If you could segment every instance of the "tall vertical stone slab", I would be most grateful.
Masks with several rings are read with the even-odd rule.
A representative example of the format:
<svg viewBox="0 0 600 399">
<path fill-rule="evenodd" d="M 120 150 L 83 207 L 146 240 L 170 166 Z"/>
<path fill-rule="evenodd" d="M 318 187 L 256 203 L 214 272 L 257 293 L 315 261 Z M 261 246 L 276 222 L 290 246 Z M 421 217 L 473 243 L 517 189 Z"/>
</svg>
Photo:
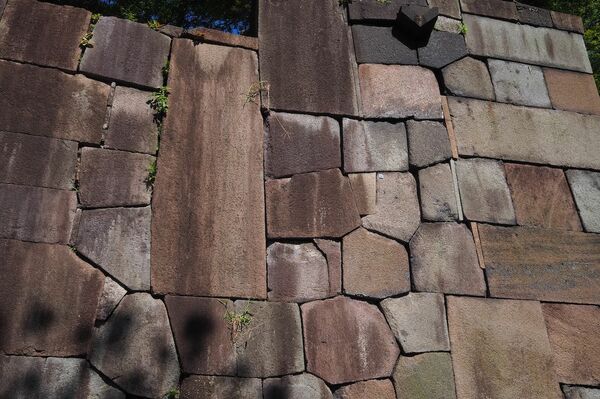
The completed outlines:
<svg viewBox="0 0 600 399">
<path fill-rule="evenodd" d="M 195 46 L 191 40 L 179 39 L 174 41 L 169 84 L 172 93 L 169 99 L 169 113 L 162 138 L 153 202 L 152 245 L 152 285 L 155 291 L 191 295 L 206 295 L 266 298 L 265 234 L 263 183 L 263 128 L 259 105 L 246 103 L 242 88 L 248 88 L 259 80 L 257 55 L 249 50 L 204 44 Z"/>
<path fill-rule="evenodd" d="M 334 114 L 356 115 L 356 98 L 351 59 L 351 48 L 348 29 L 343 17 L 344 9 L 335 1 L 310 0 L 300 1 L 259 0 L 259 40 L 261 52 L 261 80 L 270 82 L 270 106 L 275 109 Z"/>
</svg>

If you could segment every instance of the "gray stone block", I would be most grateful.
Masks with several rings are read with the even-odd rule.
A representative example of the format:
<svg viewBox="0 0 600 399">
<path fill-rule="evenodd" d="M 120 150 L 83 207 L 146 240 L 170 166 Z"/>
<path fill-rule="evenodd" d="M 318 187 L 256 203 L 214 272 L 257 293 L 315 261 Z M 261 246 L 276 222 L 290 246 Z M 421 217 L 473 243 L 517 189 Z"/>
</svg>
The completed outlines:
<svg viewBox="0 0 600 399">
<path fill-rule="evenodd" d="M 600 172 L 596 172 L 579 170 L 568 170 L 566 174 L 574 196 L 584 228 L 588 232 L 600 233 Z"/>
<path fill-rule="evenodd" d="M 451 149 L 448 133 L 444 125 L 438 122 L 426 121 L 407 121 L 408 138 L 409 148 L 409 156 L 410 164 L 417 167 L 423 167 L 452 158 Z"/>
<path fill-rule="evenodd" d="M 522 105 L 552 108 L 546 85 L 543 72 L 540 67 L 499 60 L 489 60 L 488 63 L 496 95 L 496 100 L 500 102 L 505 102 Z"/>
<path fill-rule="evenodd" d="M 468 53 L 463 35 L 456 33 L 433 31 L 426 46 L 418 48 L 419 63 L 420 65 L 438 69 L 443 67 L 463 57 Z"/>
<path fill-rule="evenodd" d="M 548 27 L 552 28 L 554 25 L 552 19 L 550 10 L 548 10 L 520 3 L 516 3 L 517 10 L 520 22 L 523 23 L 536 26 Z"/>
<path fill-rule="evenodd" d="M 419 65 L 419 61 L 417 55 L 417 50 L 410 48 L 396 37 L 394 36 L 392 27 L 359 25 L 352 25 L 352 31 L 357 63 L 392 64 Z"/>
<path fill-rule="evenodd" d="M 439 13 L 444 16 L 460 19 L 461 17 L 461 10 L 459 0 L 428 0 L 429 6 L 432 7 L 436 7 L 439 9 Z"/>
<path fill-rule="evenodd" d="M 451 169 L 448 164 L 438 164 L 419 171 L 419 183 L 420 189 L 421 211 L 424 219 L 430 221 L 448 221 L 457 220 L 459 216 L 458 204 L 456 202 L 456 196 Z"/>
<path fill-rule="evenodd" d="M 457 34 L 461 32 L 461 20 L 457 19 L 454 19 L 442 16 L 439 16 L 434 27 L 438 31 L 448 32 Z"/>
<path fill-rule="evenodd" d="M 494 89 L 488 69 L 485 63 L 470 57 L 466 57 L 445 67 L 442 71 L 445 86 L 454 95 L 465 97 L 470 97 L 494 101 L 495 99 Z"/>
<path fill-rule="evenodd" d="M 427 353 L 411 357 L 407 357 L 401 356 L 394 372 L 393 377 L 398 397 L 402 398 L 425 399 L 456 399 L 454 377 L 452 363 L 449 353 Z"/>
<path fill-rule="evenodd" d="M 518 20 L 518 15 L 516 6 L 512 1 L 500 0 L 460 0 L 462 9 L 463 12 L 468 13 L 515 21 Z"/>
<path fill-rule="evenodd" d="M 564 386 L 563 389 L 566 399 L 600 399 L 600 389 L 589 388 L 572 386 Z"/>
<path fill-rule="evenodd" d="M 112 313 L 127 292 L 124 288 L 108 276 L 105 276 L 103 291 L 98 303 L 98 308 L 96 314 L 96 321 L 105 321 Z"/>
<path fill-rule="evenodd" d="M 311 374 L 303 373 L 304 374 L 287 376 L 265 380 L 263 385 L 264 399 L 280 399 L 284 398 L 297 399 L 333 399 L 333 396 L 327 385 L 322 380 Z"/>
<path fill-rule="evenodd" d="M 184 379 L 181 386 L 181 399 L 208 399 L 231 398 L 258 399 L 263 399 L 262 385 L 260 379 L 239 378 L 231 377 L 205 376 L 191 375 Z"/>
<path fill-rule="evenodd" d="M 410 4 L 414 4 L 423 6 L 427 6 L 427 0 L 390 0 L 389 2 L 385 3 L 375 0 L 354 0 L 348 4 L 349 17 L 352 22 L 363 21 L 395 21 L 401 6 Z"/>
</svg>

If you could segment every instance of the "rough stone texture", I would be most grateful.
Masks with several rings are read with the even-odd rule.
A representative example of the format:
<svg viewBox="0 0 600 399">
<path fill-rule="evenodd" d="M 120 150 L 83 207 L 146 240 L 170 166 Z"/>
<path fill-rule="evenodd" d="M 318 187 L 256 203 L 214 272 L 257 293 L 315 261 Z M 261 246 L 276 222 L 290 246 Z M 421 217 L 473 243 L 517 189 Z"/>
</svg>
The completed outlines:
<svg viewBox="0 0 600 399">
<path fill-rule="evenodd" d="M 438 122 L 426 121 L 419 122 L 411 120 L 407 122 L 410 164 L 417 167 L 424 167 L 451 158 L 451 151 L 448 133 L 444 125 Z"/>
<path fill-rule="evenodd" d="M 235 304 L 235 311 L 239 314 L 247 310 L 252 316 L 250 323 L 239 335 L 236 340 L 237 360 L 237 375 L 244 377 L 270 377 L 301 372 L 304 368 L 303 342 L 302 335 L 300 313 L 298 305 L 290 303 L 262 302 L 250 302 L 238 300 Z"/>
<path fill-rule="evenodd" d="M 582 18 L 579 16 L 557 12 L 555 11 L 551 11 L 551 15 L 553 23 L 556 28 L 575 32 L 583 34 L 584 32 L 584 28 Z"/>
<path fill-rule="evenodd" d="M 355 84 L 348 28 L 342 14 L 346 10 L 333 1 L 289 2 L 282 3 L 278 0 L 259 0 L 259 40 L 261 52 L 260 62 L 261 80 L 270 82 L 270 97 L 271 107 L 275 109 L 334 114 L 355 115 L 357 111 Z"/>
<path fill-rule="evenodd" d="M 35 244 L 9 240 L 0 240 L 0 273 L 3 277 L 0 281 L 0 291 L 4 299 L 0 308 L 0 353 L 9 354 L 44 356 L 79 356 L 87 352 L 93 328 L 98 301 L 101 294 L 104 277 L 101 273 L 79 259 L 75 255 L 67 246 L 42 244 Z"/>
<path fill-rule="evenodd" d="M 0 132 L 0 182 L 5 183 L 29 185 L 67 190 L 71 189 L 75 176 L 78 146 L 76 142 L 19 134 Z"/>
<path fill-rule="evenodd" d="M 150 289 L 150 245 L 151 211 L 150 206 L 141 208 L 117 208 L 90 210 L 84 210 L 81 215 L 75 241 L 76 250 L 99 266 L 131 290 L 137 290 L 141 291 Z"/>
<path fill-rule="evenodd" d="M 295 175 L 288 179 L 268 180 L 265 185 L 266 193 L 266 202 L 267 230 L 269 238 L 340 237 L 351 231 L 360 225 L 360 221 L 349 179 L 343 176 L 338 168 L 314 173 Z"/>
<path fill-rule="evenodd" d="M 488 60 L 488 63 L 496 95 L 496 100 L 500 102 L 506 102 L 521 105 L 533 106 L 551 108 L 551 105 L 542 70 L 540 67 L 499 60 Z"/>
<path fill-rule="evenodd" d="M 79 196 L 81 204 L 85 207 L 98 207 L 144 205 L 150 204 L 152 191 L 147 185 L 146 180 L 149 174 L 148 169 L 155 158 L 149 155 L 93 148 L 83 148 L 81 152 L 81 160 L 79 174 Z"/>
<path fill-rule="evenodd" d="M 483 273 L 480 269 L 472 234 L 464 224 L 448 223 L 426 223 L 421 225 L 410 242 L 411 264 L 414 285 L 417 291 L 449 293 L 484 296 L 486 289 Z"/>
<path fill-rule="evenodd" d="M 408 170 L 408 147 L 405 124 L 401 123 L 393 124 L 385 122 L 358 121 L 349 119 L 343 119 L 343 128 L 344 168 L 345 172 L 403 171 Z"/>
<path fill-rule="evenodd" d="M 28 241 L 65 244 L 69 242 L 77 205 L 77 196 L 75 192 L 26 186 L 0 184 L 0 238 L 8 238 Z"/>
<path fill-rule="evenodd" d="M 413 116 L 417 119 L 442 119 L 441 101 L 438 84 L 433 72 L 418 66 L 364 64 L 359 66 L 359 75 L 362 104 L 363 116 L 373 118 L 405 118 Z"/>
<path fill-rule="evenodd" d="M 516 164 L 504 164 L 505 170 L 515 210 L 517 224 L 541 227 L 545 228 L 581 231 L 582 228 L 569 186 L 562 170 L 553 168 Z"/>
<path fill-rule="evenodd" d="M 296 244 L 274 243 L 267 248 L 268 286 L 268 298 L 273 301 L 296 302 L 304 302 L 316 299 L 321 299 L 336 294 L 330 290 L 331 286 L 329 281 L 328 264 L 324 255 L 312 244 Z"/>
<path fill-rule="evenodd" d="M 107 101 L 110 89 L 108 85 L 88 79 L 80 75 L 71 75 L 51 69 L 0 61 L 0 90 L 3 94 L 0 98 L 0 131 L 6 131 L 44 136 L 91 143 L 100 143 L 106 110 Z"/>
<path fill-rule="evenodd" d="M 498 0 L 460 0 L 462 9 L 462 11 L 466 13 L 475 14 L 516 21 L 518 19 L 518 15 L 516 6 L 512 1 Z"/>
<path fill-rule="evenodd" d="M 468 30 L 465 36 L 468 49 L 471 54 L 495 58 L 505 59 L 532 64 L 555 67 L 591 73 L 591 66 L 582 36 L 575 34 L 547 28 L 540 28 L 487 18 L 468 15 L 464 15 L 463 20 Z M 488 1 L 474 0 L 468 0 L 477 3 L 485 3 Z M 507 1 L 497 0 L 499 2 L 509 4 L 515 4 Z"/>
<path fill-rule="evenodd" d="M 361 380 L 386 377 L 390 376 L 400 351 L 390 330 L 383 316 L 375 306 L 345 297 L 338 297 L 329 300 L 312 302 L 302 305 L 303 324 L 307 370 L 322 378 L 331 384 L 339 384 Z"/>
<path fill-rule="evenodd" d="M 94 366 L 129 394 L 148 397 L 162 397 L 168 390 L 177 385 L 179 378 L 179 363 L 166 309 L 162 301 L 154 299 L 148 293 L 136 293 L 125 297 L 105 324 L 98 328 L 95 332 L 89 359 Z"/>
<path fill-rule="evenodd" d="M 376 173 L 356 173 L 348 175 L 358 211 L 360 215 L 368 215 L 376 212 L 376 191 L 377 187 L 376 178 Z"/>
<path fill-rule="evenodd" d="M 104 284 L 102 293 L 100 297 L 96 314 L 96 320 L 105 321 L 110 316 L 127 292 L 123 287 L 109 277 L 107 276 L 104 280 Z"/>
<path fill-rule="evenodd" d="M 196 28 L 185 30 L 184 37 L 199 41 L 205 43 L 212 43 L 244 48 L 256 51 L 258 51 L 258 38 L 249 36 L 220 31 L 215 29 L 211 29 L 200 27 L 194 27 Z"/>
<path fill-rule="evenodd" d="M 577 170 L 568 170 L 566 174 L 578 208 L 585 230 L 591 232 L 600 233 L 600 172 L 596 172 Z"/>
<path fill-rule="evenodd" d="M 600 399 L 600 389 L 587 388 L 581 387 L 568 386 L 564 386 L 563 389 L 566 399 Z"/>
<path fill-rule="evenodd" d="M 245 103 L 245 91 L 259 80 L 257 54 L 250 50 L 206 44 L 195 46 L 191 41 L 178 39 L 174 41 L 170 64 L 169 85 L 172 93 L 169 98 L 169 113 L 161 139 L 160 157 L 153 197 L 152 266 L 152 284 L 155 292 L 198 295 L 266 298 L 265 238 L 263 166 L 263 123 L 258 104 Z"/>
<path fill-rule="evenodd" d="M 471 155 L 562 166 L 600 169 L 600 159 L 596 150 L 600 147 L 600 137 L 597 133 L 600 129 L 600 116 L 585 116 L 569 112 L 528 108 L 466 99 L 449 98 L 450 109 L 457 141 L 458 150 L 461 155 Z"/>
<path fill-rule="evenodd" d="M 318 117 L 307 115 L 288 114 L 272 112 L 269 117 L 269 126 L 265 146 L 265 171 L 269 176 L 278 177 L 321 170 L 341 167 L 340 134 L 340 125 L 336 120 L 328 117 Z"/>
<path fill-rule="evenodd" d="M 357 61 L 360 65 L 361 63 L 419 65 L 416 49 L 411 48 L 396 37 L 392 27 L 384 26 L 352 25 L 352 32 Z"/>
<path fill-rule="evenodd" d="M 157 152 L 158 138 L 158 129 L 154 119 L 154 112 L 146 102 L 151 98 L 151 93 L 127 87 L 119 86 L 115 89 L 114 99 L 112 105 L 109 127 L 106 133 L 105 142 L 106 147 L 115 149 L 153 154 Z"/>
<path fill-rule="evenodd" d="M 349 16 L 351 21 L 367 20 L 382 21 L 395 21 L 399 10 L 401 6 L 409 4 L 414 4 L 423 6 L 427 6 L 427 0 L 391 0 L 387 3 L 382 3 L 375 0 L 355 0 L 348 4 Z"/>
<path fill-rule="evenodd" d="M 424 219 L 430 221 L 448 221 L 457 220 L 459 216 L 458 205 L 456 201 L 456 196 L 451 169 L 449 164 L 438 164 L 425 169 L 420 170 L 418 175 L 419 179 L 419 187 L 421 206 L 421 213 Z"/>
<path fill-rule="evenodd" d="M 125 394 L 117 389 L 105 383 L 97 373 L 89 368 L 85 359 L 69 358 L 40 358 L 17 356 L 0 356 L 0 398 L 79 398 L 102 399 L 125 399 Z"/>
<path fill-rule="evenodd" d="M 491 397 L 501 399 L 524 398 L 541 398 L 556 399 L 563 398 L 555 376 L 551 350 L 542 313 L 541 305 L 537 302 L 453 297 L 448 297 L 448 305 L 449 331 L 452 344 L 452 358 L 458 398 L 463 399 Z"/>
<path fill-rule="evenodd" d="M 516 3 L 519 20 L 522 23 L 528 24 L 536 26 L 548 27 L 553 28 L 553 23 L 550 11 L 548 10 L 520 3 Z"/>
<path fill-rule="evenodd" d="M 405 353 L 415 353 L 439 351 L 450 351 L 450 345 L 448 336 L 444 298 L 443 294 L 417 293 L 411 293 L 406 296 L 398 298 L 389 298 L 381 302 L 381 307 L 390 326 Z"/>
<path fill-rule="evenodd" d="M 233 398 L 256 399 L 263 399 L 261 379 L 208 376 L 189 376 L 182 381 L 180 399 L 212 399 Z"/>
<path fill-rule="evenodd" d="M 439 13 L 446 16 L 459 19 L 461 18 L 461 10 L 459 0 L 428 0 L 429 6 L 432 7 L 436 7 L 439 9 Z"/>
<path fill-rule="evenodd" d="M 331 294 L 337 294 L 342 292 L 342 267 L 341 244 L 338 242 L 330 240 L 318 239 L 313 240 L 317 246 L 324 254 L 327 260 L 328 271 L 329 287 Z"/>
<path fill-rule="evenodd" d="M 308 373 L 304 373 L 299 375 L 285 376 L 280 378 L 268 379 L 263 382 L 263 391 L 264 399 L 333 399 L 332 393 L 324 382 L 320 379 Z"/>
<path fill-rule="evenodd" d="M 446 17 L 440 15 L 437 19 L 434 28 L 439 31 L 454 33 L 461 33 L 461 19 L 454 19 Z"/>
<path fill-rule="evenodd" d="M 467 55 L 467 49 L 463 35 L 456 33 L 433 31 L 426 46 L 418 48 L 419 64 L 423 66 L 439 69 Z"/>
<path fill-rule="evenodd" d="M 485 63 L 470 57 L 466 57 L 445 67 L 442 71 L 445 86 L 452 93 L 458 96 L 468 97 L 472 97 L 481 99 L 495 101 L 494 89 L 488 69 Z"/>
<path fill-rule="evenodd" d="M 557 69 L 544 68 L 544 75 L 552 106 L 556 109 L 585 113 L 600 114 L 600 98 L 595 83 L 593 75 L 559 70 Z"/>
<path fill-rule="evenodd" d="M 397 394 L 399 398 L 424 399 L 456 399 L 453 369 L 450 354 L 446 353 L 427 353 L 413 357 L 400 357 L 393 376 Z"/>
<path fill-rule="evenodd" d="M 234 344 L 232 337 L 232 332 L 224 316 L 227 311 L 233 311 L 233 301 L 207 298 L 172 296 L 167 296 L 165 300 L 176 344 L 181 361 L 183 373 L 200 374 L 235 375 L 236 369 L 236 360 Z"/>
<path fill-rule="evenodd" d="M 343 287 L 346 294 L 376 298 L 383 298 L 410 291 L 410 276 L 408 255 L 404 247 L 395 241 L 370 232 L 361 227 L 343 238 Z"/>
<path fill-rule="evenodd" d="M 543 304 L 542 308 L 546 323 L 550 343 L 554 356 L 554 362 L 559 381 L 563 383 L 587 385 L 596 385 L 600 383 L 600 332 L 600 308 L 596 306 L 591 306 L 556 304 Z"/>
<path fill-rule="evenodd" d="M 76 71 L 81 51 L 79 44 L 81 39 L 87 31 L 90 21 L 91 13 L 81 8 L 64 7 L 32 0 L 18 0 L 10 3 L 2 13 L 3 6 L 0 6 L 0 14 L 2 18 L 0 22 L 0 58 L 59 68 L 71 71 Z"/>
<path fill-rule="evenodd" d="M 363 227 L 392 237 L 405 242 L 408 242 L 420 224 L 420 210 L 415 179 L 410 173 L 379 173 L 377 176 L 377 205 L 375 213 L 362 218 L 362 223 Z"/>
<path fill-rule="evenodd" d="M 334 399 L 362 399 L 366 398 L 389 399 L 396 399 L 394 387 L 390 380 L 372 380 L 368 381 L 364 381 L 345 386 L 337 390 L 334 394 Z"/>
<path fill-rule="evenodd" d="M 462 206 L 465 217 L 473 221 L 488 222 L 506 224 L 515 224 L 515 214 L 509 188 L 505 176 L 503 165 L 500 161 L 472 158 L 474 159 L 460 159 L 456 161 L 456 167 Z"/>
<path fill-rule="evenodd" d="M 163 83 L 162 69 L 168 58 L 171 40 L 169 37 L 153 30 L 144 24 L 137 23 L 123 19 L 112 17 L 102 17 L 95 26 L 92 39 L 93 47 L 86 49 L 81 61 L 80 70 L 84 73 L 103 78 L 130 83 L 141 86 L 155 88 L 160 87 Z"/>
<path fill-rule="evenodd" d="M 486 268 L 486 274 L 491 295 L 497 297 L 578 303 L 600 304 L 600 237 L 595 234 L 521 227 L 510 228 L 480 225 L 479 230 Z"/>
</svg>

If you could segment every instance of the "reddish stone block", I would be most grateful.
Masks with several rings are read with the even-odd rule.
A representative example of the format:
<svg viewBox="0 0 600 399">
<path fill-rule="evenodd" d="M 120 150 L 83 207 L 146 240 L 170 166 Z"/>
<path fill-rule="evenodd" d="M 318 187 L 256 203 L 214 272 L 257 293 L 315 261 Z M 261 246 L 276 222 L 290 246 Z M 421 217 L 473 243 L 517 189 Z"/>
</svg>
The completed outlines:
<svg viewBox="0 0 600 399">
<path fill-rule="evenodd" d="M 544 75 L 550 99 L 554 108 L 563 110 L 600 115 L 600 99 L 593 75 L 581 73 L 545 68 Z"/>
<path fill-rule="evenodd" d="M 582 19 L 580 16 L 557 12 L 558 11 L 551 11 L 551 17 L 555 27 L 559 29 L 571 31 L 583 34 L 584 32 L 584 27 Z"/>
<path fill-rule="evenodd" d="M 460 0 L 462 9 L 463 12 L 468 13 L 516 21 L 518 20 L 518 15 L 516 5 L 513 1 L 497 0 Z"/>
<path fill-rule="evenodd" d="M 188 38 L 194 39 L 206 43 L 211 43 L 239 47 L 256 51 L 258 51 L 258 40 L 256 37 L 246 36 L 238 34 L 234 34 L 217 30 L 200 27 L 197 27 L 190 30 L 185 30 L 182 36 Z"/>
<path fill-rule="evenodd" d="M 341 244 L 335 241 L 322 239 L 315 239 L 314 241 L 318 248 L 325 254 L 327 261 L 330 292 L 335 295 L 341 293 L 342 287 L 342 265 Z"/>
</svg>

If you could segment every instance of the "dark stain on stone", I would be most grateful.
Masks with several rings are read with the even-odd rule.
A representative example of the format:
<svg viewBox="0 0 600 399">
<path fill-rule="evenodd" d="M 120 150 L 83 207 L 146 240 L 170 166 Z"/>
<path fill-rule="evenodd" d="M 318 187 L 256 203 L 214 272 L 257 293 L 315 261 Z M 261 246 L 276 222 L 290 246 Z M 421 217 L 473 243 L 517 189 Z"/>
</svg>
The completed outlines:
<svg viewBox="0 0 600 399">
<path fill-rule="evenodd" d="M 264 399 L 288 399 L 289 395 L 289 388 L 281 382 L 276 385 L 271 385 L 265 389 L 264 394 Z"/>
<path fill-rule="evenodd" d="M 188 348 L 187 355 L 194 358 L 201 356 L 206 349 L 206 338 L 211 335 L 215 327 L 215 323 L 210 317 L 205 314 L 196 313 L 189 316 L 185 322 L 184 331 L 184 336 L 188 344 L 185 346 Z"/>
<path fill-rule="evenodd" d="M 31 308 L 25 318 L 24 325 L 25 332 L 34 332 L 32 333 L 44 332 L 51 328 L 55 321 L 55 315 L 54 311 L 45 305 L 39 302 L 35 302 Z"/>
</svg>

